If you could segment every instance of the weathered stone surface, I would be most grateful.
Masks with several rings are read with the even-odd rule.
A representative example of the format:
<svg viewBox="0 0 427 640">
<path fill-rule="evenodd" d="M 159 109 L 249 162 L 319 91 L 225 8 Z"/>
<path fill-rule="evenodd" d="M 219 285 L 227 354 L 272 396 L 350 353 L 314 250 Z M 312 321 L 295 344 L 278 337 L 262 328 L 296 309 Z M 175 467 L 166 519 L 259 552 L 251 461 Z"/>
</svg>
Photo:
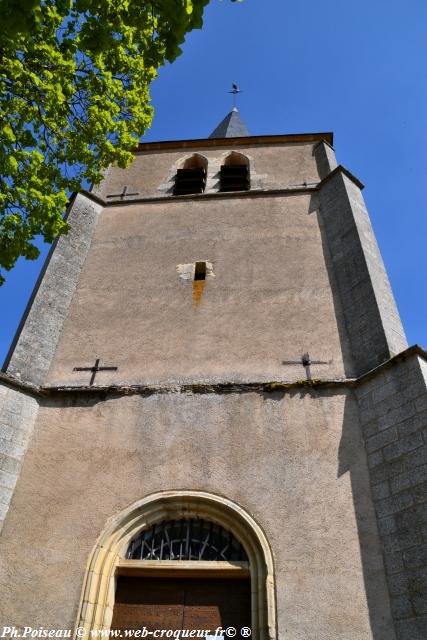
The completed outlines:
<svg viewBox="0 0 427 640">
<path fill-rule="evenodd" d="M 370 474 L 372 495 L 378 517 L 379 532 L 381 536 L 390 594 L 394 596 L 391 602 L 398 640 L 425 638 L 425 608 L 423 603 L 427 602 L 427 547 L 424 533 L 427 520 L 427 451 L 424 437 L 427 421 L 424 399 L 427 395 L 424 361 L 416 355 L 375 376 L 362 385 L 365 390 L 357 389 L 356 394 L 361 403 L 364 421 L 371 426 L 366 442 L 366 449 L 374 451 L 376 465 L 371 464 Z M 375 424 L 379 430 L 375 435 Z M 392 495 L 386 495 L 389 488 Z M 389 402 L 387 411 L 387 397 Z"/>
<path fill-rule="evenodd" d="M 82 195 L 78 193 L 69 211 L 68 220 L 71 226 L 69 233 L 59 239 L 49 255 L 26 311 L 4 366 L 4 370 L 11 375 L 34 384 L 41 384 L 45 381 L 79 277 L 82 266 L 85 260 L 90 246 L 92 235 L 101 207 Z"/>
<path fill-rule="evenodd" d="M 332 178 L 325 180 L 320 189 L 320 209 L 325 231 L 326 241 L 332 257 L 333 268 L 338 288 L 355 366 L 355 373 L 361 374 L 375 367 L 393 355 L 406 348 L 407 344 L 388 280 L 359 187 L 343 171 L 336 170 Z"/>
<path fill-rule="evenodd" d="M 28 446 L 37 412 L 38 406 L 37 400 L 0 382 L 0 533 L 7 514 L 16 484 L 18 480 L 24 456 Z"/>
<path fill-rule="evenodd" d="M 316 160 L 320 179 L 322 179 L 326 177 L 337 167 L 337 163 L 334 150 L 326 141 L 322 141 L 314 146 L 313 151 L 314 156 Z"/>
</svg>

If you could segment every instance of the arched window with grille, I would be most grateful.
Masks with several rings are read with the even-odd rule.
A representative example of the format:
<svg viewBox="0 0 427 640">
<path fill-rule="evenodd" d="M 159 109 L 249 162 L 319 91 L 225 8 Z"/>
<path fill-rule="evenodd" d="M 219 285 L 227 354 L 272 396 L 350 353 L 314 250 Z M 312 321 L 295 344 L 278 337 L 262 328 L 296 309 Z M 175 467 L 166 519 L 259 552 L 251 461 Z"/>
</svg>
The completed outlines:
<svg viewBox="0 0 427 640">
<path fill-rule="evenodd" d="M 173 193 L 175 195 L 181 195 L 200 194 L 204 192 L 206 186 L 207 168 L 207 159 L 199 154 L 195 154 L 184 162 L 183 166 L 177 170 Z"/>
<path fill-rule="evenodd" d="M 130 540 L 117 577 L 112 629 L 123 632 L 129 625 L 144 626 L 153 634 L 159 628 L 195 629 L 213 635 L 215 629 L 231 627 L 240 629 L 251 627 L 251 586 L 248 556 L 243 546 L 230 530 L 215 522 L 197 517 L 186 517 L 177 519 L 165 519 L 142 529 Z M 236 640 L 242 637 L 239 632 Z"/>
<path fill-rule="evenodd" d="M 128 634 L 127 630 L 146 628 L 148 634 L 159 634 L 159 630 L 186 630 L 184 637 L 194 637 L 194 631 L 198 632 L 197 637 L 227 637 L 215 631 L 233 627 L 237 632 L 234 640 L 246 639 L 249 628 L 252 640 L 273 640 L 277 639 L 274 570 L 270 547 L 260 527 L 244 509 L 226 498 L 202 492 L 169 491 L 150 495 L 131 505 L 109 520 L 94 548 L 86 573 L 79 616 L 79 624 L 89 637 L 91 629 L 104 629 L 122 637 Z"/>
<path fill-rule="evenodd" d="M 126 559 L 139 560 L 170 560 L 248 562 L 248 557 L 241 543 L 228 531 L 218 524 L 200 519 L 193 518 L 160 522 L 147 529 L 142 530 L 130 543 L 126 555 Z"/>
<path fill-rule="evenodd" d="M 249 161 L 247 157 L 237 152 L 232 152 L 227 157 L 220 170 L 220 192 L 243 191 L 250 189 L 250 172 Z"/>
</svg>

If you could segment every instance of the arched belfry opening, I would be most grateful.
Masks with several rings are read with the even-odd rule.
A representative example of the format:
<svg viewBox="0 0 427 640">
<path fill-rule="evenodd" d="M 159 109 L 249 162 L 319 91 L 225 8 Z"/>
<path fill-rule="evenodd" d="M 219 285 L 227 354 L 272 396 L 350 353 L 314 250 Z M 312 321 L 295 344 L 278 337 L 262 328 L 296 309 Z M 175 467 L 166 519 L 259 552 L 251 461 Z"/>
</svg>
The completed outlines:
<svg viewBox="0 0 427 640">
<path fill-rule="evenodd" d="M 250 169 L 249 160 L 244 154 L 232 151 L 226 158 L 220 170 L 220 191 L 226 192 L 250 190 Z"/>
<path fill-rule="evenodd" d="M 273 564 L 270 548 L 260 527 L 241 507 L 222 497 L 202 492 L 163 492 L 148 497 L 133 505 L 111 520 L 100 537 L 90 558 L 82 594 L 80 614 L 76 626 L 89 630 L 94 629 L 117 632 L 145 627 L 149 633 L 161 629 L 179 631 L 215 632 L 219 628 L 236 627 L 236 638 L 246 637 L 240 630 L 250 628 L 254 640 L 276 639 L 275 598 Z"/>
<path fill-rule="evenodd" d="M 184 161 L 182 167 L 177 169 L 173 193 L 175 195 L 184 195 L 199 194 L 204 192 L 206 185 L 208 163 L 206 157 L 196 153 Z"/>
</svg>

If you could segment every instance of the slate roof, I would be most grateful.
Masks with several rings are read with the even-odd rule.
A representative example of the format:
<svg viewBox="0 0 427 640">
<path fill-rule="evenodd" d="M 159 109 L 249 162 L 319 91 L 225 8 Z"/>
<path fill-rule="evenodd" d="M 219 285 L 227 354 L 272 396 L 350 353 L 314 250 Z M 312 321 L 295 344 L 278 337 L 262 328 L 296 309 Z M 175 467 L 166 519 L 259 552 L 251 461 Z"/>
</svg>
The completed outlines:
<svg viewBox="0 0 427 640">
<path fill-rule="evenodd" d="M 249 132 L 241 118 L 238 110 L 235 106 L 233 109 L 223 120 L 212 133 L 208 138 L 220 138 L 241 137 L 250 136 Z"/>
</svg>

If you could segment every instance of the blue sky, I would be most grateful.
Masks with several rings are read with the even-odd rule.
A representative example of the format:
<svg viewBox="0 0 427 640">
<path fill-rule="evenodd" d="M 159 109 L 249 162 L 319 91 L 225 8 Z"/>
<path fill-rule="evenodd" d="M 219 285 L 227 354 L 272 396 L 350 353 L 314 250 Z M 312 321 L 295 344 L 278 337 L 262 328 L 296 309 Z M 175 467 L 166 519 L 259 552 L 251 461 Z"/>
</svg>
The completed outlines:
<svg viewBox="0 0 427 640">
<path fill-rule="evenodd" d="M 364 195 L 410 344 L 417 342 L 427 347 L 427 313 L 425 244 L 427 227 L 425 197 L 427 138 L 427 36 L 427 3 L 423 0 L 360 0 L 356 3 L 342 0 L 246 0 L 242 3 L 212 0 L 206 11 L 204 28 L 189 35 L 180 58 L 162 69 L 151 90 L 156 114 L 153 125 L 144 140 L 206 138 L 231 108 L 231 96 L 227 93 L 233 81 L 243 88 L 239 101 L 240 112 L 252 135 L 334 131 L 336 158 L 366 185 Z M 7 276 L 7 282 L 0 290 L 0 360 L 4 358 L 41 266 L 41 260 L 31 263 L 23 260 Z"/>
</svg>

